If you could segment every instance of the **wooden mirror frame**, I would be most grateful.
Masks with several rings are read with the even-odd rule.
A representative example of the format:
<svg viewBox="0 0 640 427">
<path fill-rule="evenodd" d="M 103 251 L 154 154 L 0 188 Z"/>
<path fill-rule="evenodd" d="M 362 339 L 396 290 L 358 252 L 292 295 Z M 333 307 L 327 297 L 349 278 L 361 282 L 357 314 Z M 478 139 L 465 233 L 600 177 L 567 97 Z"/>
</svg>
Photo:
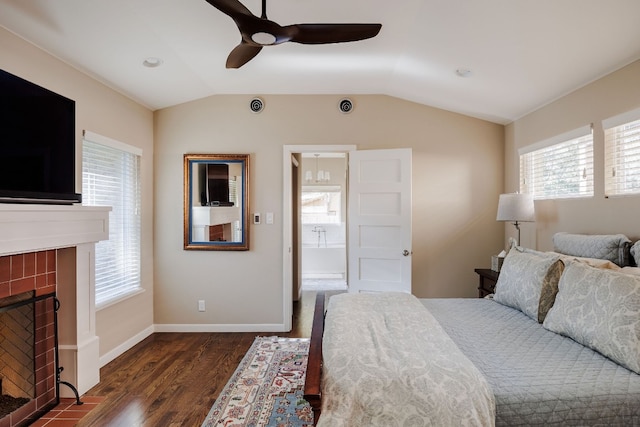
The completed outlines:
<svg viewBox="0 0 640 427">
<path fill-rule="evenodd" d="M 184 154 L 184 250 L 209 250 L 242 251 L 249 250 L 249 154 Z M 209 191 L 200 191 L 202 179 L 209 181 L 209 177 L 199 178 L 195 183 L 193 173 L 194 167 L 206 166 L 211 164 L 226 165 L 231 168 L 240 166 L 241 170 L 238 176 L 241 180 L 241 184 L 237 189 L 239 206 L 226 206 L 226 203 L 217 201 L 194 201 L 194 191 L 200 192 L 207 200 L 212 196 Z M 238 218 L 241 229 L 239 239 L 230 241 L 224 240 L 233 234 L 233 228 L 234 218 Z M 210 239 L 213 233 L 222 236 L 220 240 Z M 215 231 L 211 231 L 211 226 L 218 226 Z M 207 167 L 205 174 L 211 173 Z M 196 220 L 201 222 L 196 224 Z"/>
</svg>

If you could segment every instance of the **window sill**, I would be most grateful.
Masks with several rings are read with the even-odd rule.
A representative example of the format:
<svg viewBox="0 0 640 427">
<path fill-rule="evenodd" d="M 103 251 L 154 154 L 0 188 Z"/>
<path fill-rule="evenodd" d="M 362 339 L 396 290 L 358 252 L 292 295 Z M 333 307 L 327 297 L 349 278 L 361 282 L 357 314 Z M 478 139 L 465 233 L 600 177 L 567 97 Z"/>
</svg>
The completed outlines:
<svg viewBox="0 0 640 427">
<path fill-rule="evenodd" d="M 126 293 L 117 296 L 109 300 L 96 305 L 96 312 L 109 307 L 117 304 L 123 301 L 131 298 L 145 292 L 144 288 L 138 287 Z"/>
</svg>

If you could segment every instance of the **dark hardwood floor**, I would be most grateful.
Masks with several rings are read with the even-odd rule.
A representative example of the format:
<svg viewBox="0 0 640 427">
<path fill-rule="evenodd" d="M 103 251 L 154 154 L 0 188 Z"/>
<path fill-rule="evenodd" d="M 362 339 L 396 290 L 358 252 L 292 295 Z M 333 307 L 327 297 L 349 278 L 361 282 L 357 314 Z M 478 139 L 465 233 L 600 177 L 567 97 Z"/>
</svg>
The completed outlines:
<svg viewBox="0 0 640 427">
<path fill-rule="evenodd" d="M 200 427 L 220 392 L 231 376 L 256 336 L 310 337 L 315 297 L 316 292 L 304 292 L 301 300 L 294 305 L 293 330 L 288 333 L 155 333 L 101 369 L 101 382 L 85 394 L 89 396 L 103 396 L 106 400 L 78 423 L 79 427 L 93 426 L 126 427 Z"/>
</svg>

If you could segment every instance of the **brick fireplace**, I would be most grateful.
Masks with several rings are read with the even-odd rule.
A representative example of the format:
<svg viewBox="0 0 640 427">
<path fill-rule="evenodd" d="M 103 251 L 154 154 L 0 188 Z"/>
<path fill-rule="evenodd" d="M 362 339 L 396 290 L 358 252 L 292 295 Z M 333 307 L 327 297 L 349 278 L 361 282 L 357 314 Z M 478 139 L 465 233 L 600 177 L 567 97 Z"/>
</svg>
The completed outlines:
<svg viewBox="0 0 640 427">
<path fill-rule="evenodd" d="M 0 383 L 1 401 L 10 401 L 9 414 L 0 409 L 0 427 L 20 426 L 39 416 L 57 402 L 54 312 L 54 297 L 59 298 L 58 325 L 58 363 L 65 368 L 60 379 L 75 385 L 81 395 L 99 382 L 99 338 L 95 335 L 94 264 L 95 242 L 108 238 L 108 213 L 111 209 L 77 206 L 17 205 L 0 205 Z M 63 387 L 59 389 L 61 397 L 73 397 L 72 391 Z"/>
</svg>

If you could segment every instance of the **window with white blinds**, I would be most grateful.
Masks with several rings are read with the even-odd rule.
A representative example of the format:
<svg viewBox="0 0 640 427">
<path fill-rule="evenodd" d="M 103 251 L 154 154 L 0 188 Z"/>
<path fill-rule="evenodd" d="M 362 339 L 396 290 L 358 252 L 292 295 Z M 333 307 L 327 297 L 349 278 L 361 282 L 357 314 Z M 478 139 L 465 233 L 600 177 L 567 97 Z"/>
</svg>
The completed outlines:
<svg viewBox="0 0 640 427">
<path fill-rule="evenodd" d="M 95 265 L 96 307 L 105 306 L 130 295 L 141 291 L 140 280 L 140 235 L 141 231 L 140 208 L 140 165 L 142 150 L 90 132 L 85 131 L 83 143 L 83 205 L 96 206 L 111 206 L 112 210 L 109 215 L 109 240 L 99 242 L 96 246 Z"/>
<path fill-rule="evenodd" d="M 532 194 L 535 200 L 549 199 L 592 197 L 594 193 L 593 154 L 593 138 L 590 125 L 546 140 L 520 151 L 520 192 Z"/>
<path fill-rule="evenodd" d="M 640 194 L 640 110 L 636 110 L 603 121 L 603 127 L 605 131 L 605 196 L 615 196 Z"/>
</svg>

